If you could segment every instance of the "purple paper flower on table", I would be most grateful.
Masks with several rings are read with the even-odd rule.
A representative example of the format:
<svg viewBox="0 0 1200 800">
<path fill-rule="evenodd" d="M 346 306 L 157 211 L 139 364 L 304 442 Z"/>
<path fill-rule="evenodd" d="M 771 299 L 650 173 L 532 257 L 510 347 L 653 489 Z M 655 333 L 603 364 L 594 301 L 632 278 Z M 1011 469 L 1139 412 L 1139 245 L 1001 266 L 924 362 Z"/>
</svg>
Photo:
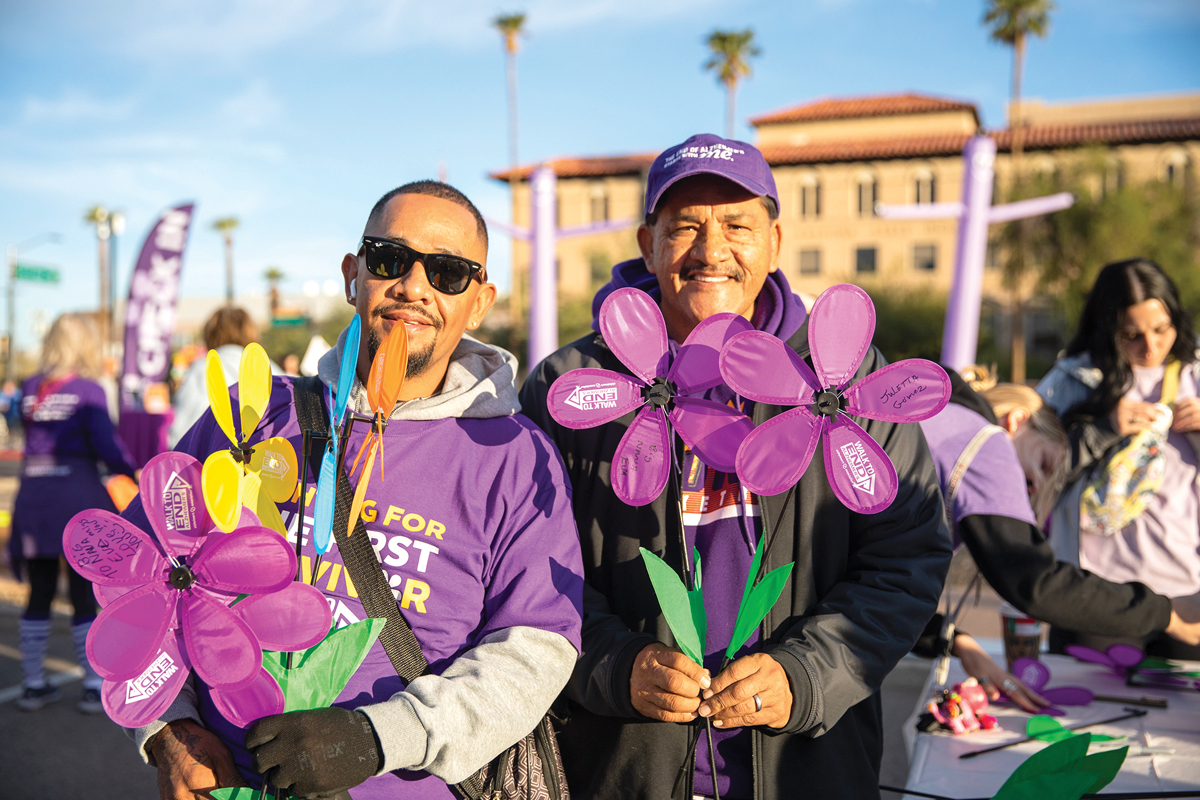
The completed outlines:
<svg viewBox="0 0 1200 800">
<path fill-rule="evenodd" d="M 222 534 L 208 515 L 201 496 L 201 462 L 182 453 L 167 453 L 150 460 L 140 478 L 140 494 L 153 536 L 113 513 L 98 509 L 81 512 L 71 519 L 63 534 L 64 553 L 76 571 L 103 588 L 104 607 L 90 629 L 86 645 L 89 661 L 105 681 L 101 694 L 108 716 L 125 727 L 137 727 L 157 718 L 173 700 L 191 670 L 213 689 L 214 701 L 239 725 L 283 709 L 283 697 L 272 677 L 262 667 L 262 648 L 293 650 L 314 646 L 329 631 L 329 607 L 318 590 L 295 581 L 297 557 L 285 539 L 273 530 L 259 526 L 244 526 Z"/>
<path fill-rule="evenodd" d="M 951 392 L 950 380 L 939 366 L 924 359 L 908 359 L 887 366 L 848 386 L 870 347 L 875 327 L 875 311 L 868 295 L 858 287 L 841 283 L 826 290 L 815 302 L 808 320 L 808 339 L 815 372 L 785 343 L 767 334 L 751 330 L 732 337 L 720 354 L 720 369 L 726 384 L 743 396 L 761 403 L 794 407 L 754 429 L 744 440 L 736 456 L 736 472 L 744 485 L 759 495 L 776 495 L 795 485 L 810 463 L 818 442 L 823 439 L 825 468 L 833 493 L 852 511 L 875 514 L 891 504 L 899 487 L 895 469 L 883 448 L 848 415 L 889 422 L 915 422 L 928 419 L 943 409 Z"/>
<path fill-rule="evenodd" d="M 617 419 L 630 412 L 640 409 L 619 443 L 612 461 L 611 483 L 617 497 L 631 506 L 645 505 L 659 496 L 666 484 L 670 468 L 672 425 L 691 450 L 707 465 L 724 472 L 732 472 L 739 445 L 754 425 L 745 415 L 727 405 L 687 395 L 698 394 L 723 382 L 716 362 L 721 348 L 734 334 L 751 329 L 746 319 L 731 313 L 717 314 L 701 322 L 684 341 L 672 363 L 665 324 L 659 307 L 644 291 L 622 287 L 606 298 L 599 312 L 599 328 L 608 347 L 636 378 L 606 369 L 578 368 L 560 376 L 549 389 L 548 406 L 551 416 L 561 425 L 574 429 L 595 427 Z"/>
</svg>

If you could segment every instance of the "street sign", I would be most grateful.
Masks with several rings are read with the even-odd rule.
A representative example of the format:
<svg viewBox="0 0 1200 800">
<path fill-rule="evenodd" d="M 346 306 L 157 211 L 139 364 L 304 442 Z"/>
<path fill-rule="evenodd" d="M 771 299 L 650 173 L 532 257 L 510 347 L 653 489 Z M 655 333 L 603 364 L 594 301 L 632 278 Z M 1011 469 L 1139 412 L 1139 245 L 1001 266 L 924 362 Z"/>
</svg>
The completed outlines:
<svg viewBox="0 0 1200 800">
<path fill-rule="evenodd" d="M 58 283 L 60 279 L 60 271 L 56 268 L 38 265 L 22 264 L 17 264 L 14 269 L 14 277 L 19 280 L 23 280 L 50 283 Z"/>
</svg>

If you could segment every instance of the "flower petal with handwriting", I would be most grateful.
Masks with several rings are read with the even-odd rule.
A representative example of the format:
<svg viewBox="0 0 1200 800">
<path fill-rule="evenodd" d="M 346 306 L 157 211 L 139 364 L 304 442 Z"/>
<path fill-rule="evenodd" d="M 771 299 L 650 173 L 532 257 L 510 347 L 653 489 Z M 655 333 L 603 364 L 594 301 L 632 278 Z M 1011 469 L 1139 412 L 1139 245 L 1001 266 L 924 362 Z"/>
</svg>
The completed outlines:
<svg viewBox="0 0 1200 800">
<path fill-rule="evenodd" d="M 736 456 L 736 473 L 747 488 L 760 495 L 776 495 L 795 485 L 809 465 L 818 443 L 822 442 L 826 473 L 832 490 L 845 506 L 859 513 L 877 513 L 892 504 L 899 486 L 895 469 L 885 451 L 850 415 L 888 422 L 918 422 L 939 413 L 949 399 L 951 387 L 945 371 L 931 361 L 911 358 L 886 366 L 849 385 L 869 349 L 875 328 L 875 311 L 867 293 L 855 286 L 841 283 L 819 295 L 808 318 L 808 335 L 812 369 L 783 341 L 755 330 L 733 335 L 720 353 L 720 369 L 726 383 L 740 394 L 757 402 L 793 407 L 753 430 L 743 441 Z"/>
</svg>

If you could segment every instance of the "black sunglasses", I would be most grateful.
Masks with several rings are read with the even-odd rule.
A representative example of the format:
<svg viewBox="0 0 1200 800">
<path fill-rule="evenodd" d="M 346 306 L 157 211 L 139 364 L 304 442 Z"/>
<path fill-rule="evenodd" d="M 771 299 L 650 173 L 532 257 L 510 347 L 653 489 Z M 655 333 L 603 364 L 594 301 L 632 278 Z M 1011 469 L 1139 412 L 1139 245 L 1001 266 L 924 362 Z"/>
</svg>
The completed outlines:
<svg viewBox="0 0 1200 800">
<path fill-rule="evenodd" d="M 442 294 L 455 295 L 463 293 L 468 287 L 471 280 L 476 278 L 483 284 L 484 267 L 478 263 L 462 257 L 443 253 L 424 254 L 396 241 L 364 235 L 361 240 L 359 254 L 365 254 L 367 270 L 373 275 L 387 279 L 399 279 L 405 277 L 416 261 L 420 261 L 423 265 L 428 283 Z"/>
</svg>

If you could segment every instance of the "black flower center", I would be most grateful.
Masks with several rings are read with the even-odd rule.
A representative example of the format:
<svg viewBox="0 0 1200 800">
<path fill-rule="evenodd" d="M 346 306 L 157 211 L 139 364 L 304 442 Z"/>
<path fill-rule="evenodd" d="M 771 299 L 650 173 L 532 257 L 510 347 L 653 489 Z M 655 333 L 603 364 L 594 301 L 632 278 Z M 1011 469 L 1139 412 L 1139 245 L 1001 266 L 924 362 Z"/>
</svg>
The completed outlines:
<svg viewBox="0 0 1200 800">
<path fill-rule="evenodd" d="M 815 408 L 818 414 L 825 416 L 834 417 L 838 413 L 841 403 L 841 398 L 839 394 L 831 390 L 826 390 L 819 393 L 816 397 Z"/>
<path fill-rule="evenodd" d="M 180 565 L 172 569 L 169 575 L 169 583 L 175 588 L 182 591 L 190 587 L 196 580 L 195 574 L 185 565 Z"/>
<path fill-rule="evenodd" d="M 235 445 L 231 445 L 229 449 L 235 461 L 239 463 L 249 464 L 251 457 L 255 450 L 243 441 Z"/>
<path fill-rule="evenodd" d="M 654 378 L 651 385 L 642 388 L 642 396 L 646 403 L 655 408 L 663 408 L 668 411 L 673 407 L 673 400 L 678 388 L 664 377 L 659 376 Z"/>
</svg>

